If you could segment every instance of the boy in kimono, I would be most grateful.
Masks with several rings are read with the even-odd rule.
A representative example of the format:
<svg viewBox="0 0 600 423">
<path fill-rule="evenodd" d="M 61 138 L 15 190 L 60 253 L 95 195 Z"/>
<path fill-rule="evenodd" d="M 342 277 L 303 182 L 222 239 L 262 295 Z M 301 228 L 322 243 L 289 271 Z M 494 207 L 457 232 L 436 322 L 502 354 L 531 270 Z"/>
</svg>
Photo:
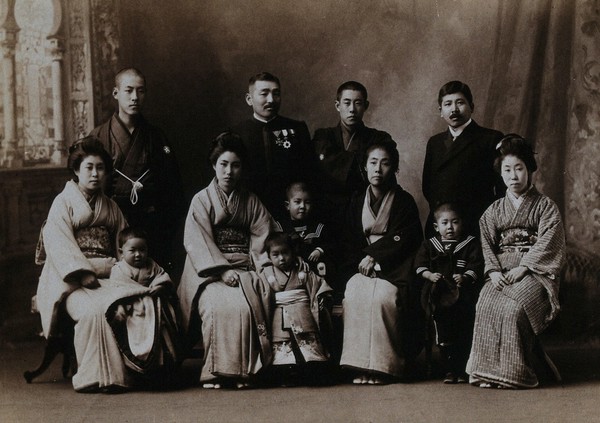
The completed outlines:
<svg viewBox="0 0 600 423">
<path fill-rule="evenodd" d="M 433 225 L 437 234 L 423 242 L 415 260 L 416 274 L 426 281 L 422 291 L 422 303 L 427 313 L 433 315 L 436 332 L 436 342 L 440 350 L 446 373 L 443 382 L 448 384 L 467 383 L 468 377 L 465 372 L 466 363 L 469 355 L 472 337 L 476 302 L 479 290 L 482 283 L 483 260 L 480 243 L 474 236 L 463 234 L 462 212 L 452 203 L 442 203 L 435 208 Z"/>
<path fill-rule="evenodd" d="M 322 326 L 328 326 L 329 318 L 328 312 L 324 305 L 324 299 L 333 291 L 324 279 L 315 274 L 301 258 L 296 256 L 292 239 L 288 234 L 276 232 L 270 234 L 265 242 L 265 247 L 272 265 L 266 266 L 261 274 L 273 290 L 276 304 L 272 322 L 273 373 L 281 386 L 294 385 L 299 378 L 304 378 L 308 381 L 309 376 L 323 375 L 329 356 L 323 345 L 321 335 Z"/>
<path fill-rule="evenodd" d="M 303 182 L 292 182 L 286 189 L 286 198 L 285 205 L 290 217 L 282 219 L 278 222 L 282 231 L 290 235 L 292 240 L 296 242 L 297 253 L 304 261 L 308 263 L 312 271 L 323 277 L 331 277 L 332 264 L 331 255 L 333 248 L 332 241 L 327 226 L 315 217 L 314 203 L 312 194 L 307 184 Z"/>
</svg>

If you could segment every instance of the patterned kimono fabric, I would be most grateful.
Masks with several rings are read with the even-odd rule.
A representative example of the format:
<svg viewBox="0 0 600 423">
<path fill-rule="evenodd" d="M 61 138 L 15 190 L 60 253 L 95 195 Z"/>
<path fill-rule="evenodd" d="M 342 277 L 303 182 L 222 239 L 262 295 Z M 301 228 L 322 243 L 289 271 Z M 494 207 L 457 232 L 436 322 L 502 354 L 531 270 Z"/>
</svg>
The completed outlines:
<svg viewBox="0 0 600 423">
<path fill-rule="evenodd" d="M 306 262 L 299 258 L 298 260 L 299 266 L 287 274 L 274 266 L 266 267 L 262 275 L 267 281 L 275 293 L 275 299 L 276 305 L 273 317 L 272 328 L 273 365 L 288 365 L 312 362 L 323 362 L 328 360 L 328 355 L 321 342 L 318 324 L 319 320 L 318 299 L 319 295 L 332 290 L 323 279 L 313 273 Z"/>
<path fill-rule="evenodd" d="M 178 292 L 182 306 L 184 326 L 193 339 L 196 331 L 200 329 L 204 350 L 204 362 L 199 380 L 206 382 L 222 377 L 246 379 L 255 374 L 271 361 L 272 352 L 268 337 L 271 296 L 268 284 L 260 279 L 254 271 L 255 265 L 267 260 L 263 250 L 264 239 L 274 224 L 269 214 L 253 193 L 233 191 L 228 197 L 214 179 L 209 186 L 197 194 L 192 201 L 186 222 L 184 237 L 184 245 L 187 251 L 187 259 Z M 220 280 L 221 274 L 228 269 L 237 269 L 241 279 L 240 286 L 231 287 Z"/>
<path fill-rule="evenodd" d="M 69 181 L 62 192 L 54 200 L 42 232 L 44 248 L 46 258 L 38 286 L 38 304 L 45 336 L 54 336 L 59 330 L 57 326 L 59 305 L 65 299 L 66 311 L 75 322 L 74 342 L 78 365 L 78 369 L 72 380 L 75 390 L 84 390 L 112 386 L 131 387 L 133 382 L 126 369 L 127 365 L 119 344 L 105 316 L 109 307 L 117 301 L 122 301 L 127 298 L 138 298 L 148 292 L 146 287 L 138 285 L 118 286 L 106 279 L 99 279 L 101 286 L 95 290 L 79 287 L 78 276 L 82 271 L 93 272 L 100 278 L 107 278 L 115 261 L 116 235 L 125 225 L 125 221 L 116 204 L 101 193 L 89 199 L 84 196 L 73 181 Z M 152 344 L 156 338 L 155 332 L 146 333 Z"/>
<path fill-rule="evenodd" d="M 347 283 L 343 304 L 344 308 L 344 324 L 343 347 L 340 365 L 357 369 L 400 377 L 404 367 L 404 360 L 402 355 L 399 322 L 401 318 L 398 306 L 398 288 L 389 282 L 376 276 L 370 277 L 357 273 Z M 363 230 L 370 244 L 375 242 L 386 233 L 392 203 L 395 195 L 392 189 L 384 196 L 377 214 L 373 210 L 371 203 L 372 194 L 369 186 L 365 198 L 362 215 Z"/>
<path fill-rule="evenodd" d="M 467 368 L 472 383 L 486 382 L 514 388 L 537 387 L 538 379 L 532 367 L 532 352 L 536 336 L 546 329 L 559 311 L 558 295 L 559 285 L 558 276 L 565 257 L 565 242 L 563 226 L 558 209 L 552 200 L 532 188 L 523 195 L 520 205 L 509 192 L 505 198 L 498 200 L 487 209 L 480 221 L 486 275 L 495 270 L 505 272 L 518 266 L 526 266 L 530 272 L 522 280 L 499 291 L 488 280 L 482 289 L 476 308 L 476 316 L 472 348 Z"/>
</svg>

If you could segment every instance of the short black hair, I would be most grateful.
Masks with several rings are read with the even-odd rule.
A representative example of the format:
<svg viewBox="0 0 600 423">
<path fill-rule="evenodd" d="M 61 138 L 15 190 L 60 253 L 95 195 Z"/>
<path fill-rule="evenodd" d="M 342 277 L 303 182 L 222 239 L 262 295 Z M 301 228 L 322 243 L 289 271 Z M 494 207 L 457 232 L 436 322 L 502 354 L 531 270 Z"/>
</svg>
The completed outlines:
<svg viewBox="0 0 600 423">
<path fill-rule="evenodd" d="M 364 156 L 362 164 L 365 168 L 367 163 L 370 153 L 376 149 L 381 149 L 387 152 L 390 157 L 390 162 L 392 173 L 393 174 L 397 172 L 399 168 L 399 153 L 394 142 L 389 140 L 387 141 L 376 141 L 369 145 L 366 151 Z"/>
<path fill-rule="evenodd" d="M 216 165 L 218 159 L 224 152 L 232 152 L 236 154 L 241 161 L 243 166 L 245 163 L 247 151 L 240 136 L 237 134 L 230 131 L 226 131 L 218 135 L 211 143 L 209 154 L 209 160 L 212 165 Z"/>
<path fill-rule="evenodd" d="M 460 204 L 456 202 L 446 201 L 441 201 L 436 204 L 433 210 L 434 221 L 437 221 L 440 213 L 447 211 L 454 211 L 462 220 L 464 212 L 463 208 Z"/>
<path fill-rule="evenodd" d="M 67 168 L 74 172 L 79 169 L 83 160 L 89 156 L 97 156 L 101 158 L 104 163 L 106 173 L 109 174 L 113 171 L 113 164 L 111 156 L 105 149 L 101 141 L 93 136 L 88 136 L 78 140 L 69 147 L 69 154 L 67 162 Z M 75 175 L 76 182 L 78 182 L 77 176 Z"/>
<path fill-rule="evenodd" d="M 295 181 L 291 183 L 286 187 L 286 199 L 288 199 L 289 200 L 291 195 L 294 191 L 298 191 L 305 192 L 312 196 L 312 192 L 307 183 L 303 181 Z"/>
<path fill-rule="evenodd" d="M 341 97 L 342 92 L 346 90 L 351 90 L 360 92 L 363 96 L 366 102 L 368 98 L 368 94 L 367 90 L 365 86 L 359 82 L 355 81 L 346 81 L 338 87 L 336 95 L 337 100 L 339 101 Z"/>
<path fill-rule="evenodd" d="M 261 72 L 249 78 L 249 87 L 253 85 L 258 81 L 267 81 L 274 82 L 281 86 L 281 84 L 279 78 L 272 74 L 268 72 Z"/>
<path fill-rule="evenodd" d="M 129 239 L 136 238 L 144 239 L 147 243 L 148 239 L 148 236 L 146 231 L 139 227 L 127 227 L 119 232 L 118 239 L 118 245 L 120 249 Z"/>
<path fill-rule="evenodd" d="M 529 172 L 532 173 L 538 169 L 535 157 L 535 152 L 530 141 L 529 141 L 517 134 L 511 133 L 504 136 L 498 144 L 496 148 L 498 153 L 494 163 L 494 169 L 499 173 L 501 173 L 501 165 L 504 158 L 510 155 L 517 157 L 524 162 Z"/>
<path fill-rule="evenodd" d="M 266 252 L 270 255 L 271 250 L 274 246 L 279 245 L 284 245 L 288 246 L 294 255 L 296 255 L 296 245 L 294 240 L 290 234 L 283 232 L 271 232 L 265 240 L 264 246 Z"/>
<path fill-rule="evenodd" d="M 460 81 L 450 81 L 443 85 L 439 91 L 438 96 L 438 103 L 441 107 L 443 97 L 447 95 L 458 93 L 462 93 L 468 101 L 472 110 L 474 108 L 473 97 L 470 89 L 468 85 Z"/>
</svg>

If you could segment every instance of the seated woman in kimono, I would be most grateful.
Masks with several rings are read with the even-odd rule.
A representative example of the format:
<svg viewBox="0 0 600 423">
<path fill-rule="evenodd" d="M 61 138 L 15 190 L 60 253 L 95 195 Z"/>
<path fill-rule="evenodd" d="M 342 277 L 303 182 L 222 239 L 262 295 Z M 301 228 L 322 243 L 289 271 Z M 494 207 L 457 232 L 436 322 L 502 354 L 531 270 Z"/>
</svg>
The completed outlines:
<svg viewBox="0 0 600 423">
<path fill-rule="evenodd" d="M 486 281 L 477 303 L 473 342 L 467 369 L 472 384 L 486 388 L 529 388 L 538 386 L 538 379 L 532 367 L 532 358 L 537 335 L 547 328 L 559 310 L 558 296 L 559 284 L 558 277 L 565 255 L 565 240 L 563 226 L 558 209 L 553 201 L 538 192 L 532 184 L 532 174 L 537 168 L 533 150 L 530 143 L 518 135 L 508 134 L 498 145 L 499 155 L 495 163 L 496 170 L 500 173 L 507 187 L 506 195 L 492 204 L 480 219 L 481 239 L 485 265 Z"/>
<path fill-rule="evenodd" d="M 126 285 L 118 285 L 106 279 L 116 261 L 117 234 L 126 224 L 124 217 L 116 204 L 103 194 L 102 188 L 105 177 L 112 167 L 112 160 L 99 141 L 91 136 L 75 143 L 69 150 L 68 166 L 75 174 L 74 180 L 67 182 L 65 188 L 54 200 L 42 232 L 41 246 L 46 256 L 37 291 L 37 306 L 40 312 L 44 334 L 47 338 L 58 334 L 59 309 L 64 304 L 66 311 L 75 322 L 74 343 L 78 369 L 72 380 L 75 390 L 83 392 L 103 391 L 108 392 L 133 387 L 138 380 L 135 375 L 153 374 L 167 362 L 175 361 L 175 352 L 170 348 L 171 342 L 162 342 L 162 327 L 163 315 L 158 298 L 149 301 L 146 323 L 134 336 L 138 339 L 143 339 L 146 349 L 139 354 L 132 354 L 125 343 L 119 343 L 106 317 L 116 302 L 136 301 L 150 294 L 149 289 L 133 282 Z"/>
<path fill-rule="evenodd" d="M 382 384 L 404 376 L 404 321 L 407 315 L 408 299 L 408 284 L 412 277 L 411 272 L 414 257 L 423 238 L 417 206 L 412 196 L 397 184 L 395 174 L 399 165 L 399 154 L 394 143 L 374 143 L 367 149 L 365 165 L 369 185 L 366 190 L 353 196 L 348 209 L 346 243 L 348 250 L 344 252 L 342 271 L 350 278 L 345 287 L 343 348 L 340 364 L 354 372 L 354 384 Z"/>
<path fill-rule="evenodd" d="M 252 377 L 271 362 L 272 352 L 269 338 L 272 297 L 268 283 L 261 280 L 255 271 L 268 260 L 264 250 L 264 241 L 275 224 L 270 215 L 257 196 L 241 188 L 242 172 L 245 166 L 246 151 L 239 136 L 227 132 L 218 136 L 212 143 L 209 158 L 215 172 L 215 177 L 207 187 L 195 195 L 191 203 L 185 225 L 184 244 L 187 254 L 184 270 L 178 290 L 182 311 L 184 328 L 188 333 L 192 347 L 201 336 L 204 349 L 204 363 L 201 371 L 200 380 L 205 388 L 235 387 L 242 388 L 249 386 Z"/>
</svg>

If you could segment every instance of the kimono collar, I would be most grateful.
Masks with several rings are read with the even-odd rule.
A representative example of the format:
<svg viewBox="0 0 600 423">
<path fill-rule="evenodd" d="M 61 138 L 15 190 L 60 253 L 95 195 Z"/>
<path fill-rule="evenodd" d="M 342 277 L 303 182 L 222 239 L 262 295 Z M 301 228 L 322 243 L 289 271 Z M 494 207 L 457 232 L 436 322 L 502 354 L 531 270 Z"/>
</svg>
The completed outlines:
<svg viewBox="0 0 600 423">
<path fill-rule="evenodd" d="M 223 189 L 219 186 L 216 177 L 214 177 L 212 183 L 213 187 L 215 191 L 219 202 L 222 208 L 227 216 L 232 216 L 237 210 L 239 202 L 239 196 L 238 191 L 234 189 L 228 196 Z"/>
<path fill-rule="evenodd" d="M 392 188 L 386 193 L 381 203 L 378 213 L 375 214 L 370 204 L 371 191 L 369 186 L 366 192 L 362 212 L 362 218 L 363 230 L 370 243 L 377 242 L 387 231 L 391 208 L 395 195 L 395 190 Z"/>
<path fill-rule="evenodd" d="M 506 195 L 514 206 L 515 210 L 518 210 L 527 195 L 529 194 L 533 187 L 533 185 L 530 185 L 530 186 L 524 193 L 517 197 L 515 194 L 507 190 Z"/>
</svg>

